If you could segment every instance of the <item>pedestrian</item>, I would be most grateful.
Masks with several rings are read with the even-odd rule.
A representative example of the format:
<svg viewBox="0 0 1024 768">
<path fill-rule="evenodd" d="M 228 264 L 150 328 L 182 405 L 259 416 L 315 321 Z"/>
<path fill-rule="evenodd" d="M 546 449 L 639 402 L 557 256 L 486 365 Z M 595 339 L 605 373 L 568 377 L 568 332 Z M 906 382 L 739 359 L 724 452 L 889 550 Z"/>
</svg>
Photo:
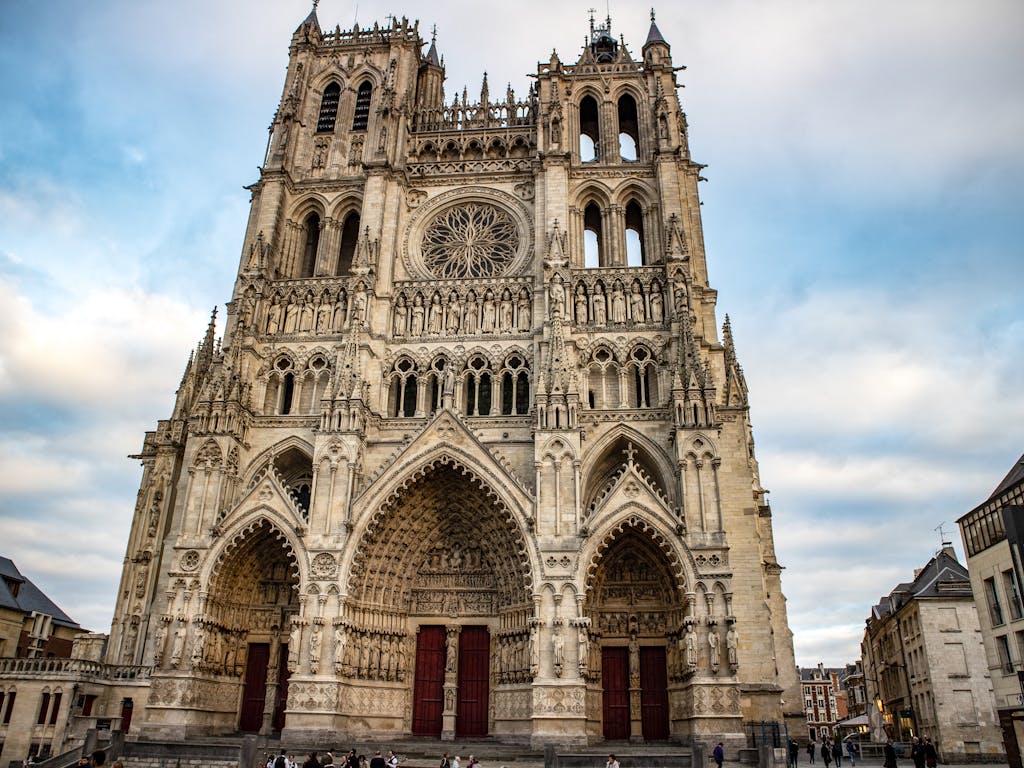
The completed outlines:
<svg viewBox="0 0 1024 768">
<path fill-rule="evenodd" d="M 461 764 L 461 758 L 457 754 L 451 762 L 451 768 L 460 768 Z"/>
<path fill-rule="evenodd" d="M 286 751 L 282 748 L 279 755 L 274 759 L 272 764 L 272 768 L 288 768 L 288 761 L 286 755 Z"/>
<path fill-rule="evenodd" d="M 809 764 L 813 765 L 815 761 L 815 743 L 813 740 L 809 740 L 807 747 L 807 751 L 809 759 Z"/>
<path fill-rule="evenodd" d="M 380 750 L 377 750 L 373 756 L 370 761 L 370 768 L 386 768 L 386 762 L 382 755 Z"/>
<path fill-rule="evenodd" d="M 90 757 L 90 768 L 98 768 L 104 765 L 106 761 L 106 753 L 102 750 L 95 750 Z"/>
<path fill-rule="evenodd" d="M 820 752 L 825 768 L 829 768 L 832 757 L 830 746 L 827 740 L 823 738 L 820 747 Z"/>
<path fill-rule="evenodd" d="M 326 752 L 321 761 L 321 766 L 334 766 L 334 759 L 333 754 L 331 751 Z"/>
<path fill-rule="evenodd" d="M 836 764 L 836 768 L 841 768 L 841 764 L 842 756 L 843 752 L 841 743 L 836 739 L 832 744 L 832 755 L 835 760 Z"/>
<path fill-rule="evenodd" d="M 470 753 L 469 758 L 468 768 L 476 768 L 479 764 L 474 755 Z"/>
<path fill-rule="evenodd" d="M 387 768 L 398 768 L 399 761 L 393 750 L 389 750 L 388 755 L 386 759 Z"/>
<path fill-rule="evenodd" d="M 317 752 L 314 751 L 309 753 L 307 760 L 303 764 L 302 768 L 321 768 L 321 764 L 317 757 Z"/>
<path fill-rule="evenodd" d="M 606 768 L 620 768 L 618 761 L 616 759 L 614 754 L 609 754 L 608 759 L 606 763 Z"/>
<path fill-rule="evenodd" d="M 298 762 L 295 757 L 294 753 L 290 753 L 288 757 L 288 764 L 287 768 L 302 768 Z"/>
<path fill-rule="evenodd" d="M 349 750 L 346 757 L 347 767 L 350 768 L 359 768 L 359 761 L 354 748 Z"/>
<path fill-rule="evenodd" d="M 914 764 L 915 768 L 925 768 L 925 752 L 923 744 L 918 736 L 912 737 L 910 757 Z"/>
<path fill-rule="evenodd" d="M 451 768 L 451 765 L 448 752 L 444 752 L 441 760 L 438 768 Z"/>
<path fill-rule="evenodd" d="M 855 768 L 855 761 L 856 757 L 857 749 L 856 743 L 851 739 L 851 740 L 846 741 L 846 749 L 851 768 Z"/>
<path fill-rule="evenodd" d="M 927 768 L 936 768 L 937 762 L 937 752 L 929 737 L 925 737 L 924 742 L 925 761 Z"/>
<path fill-rule="evenodd" d="M 791 738 L 789 741 L 789 762 L 791 768 L 796 768 L 798 762 L 799 746 L 796 740 Z"/>
<path fill-rule="evenodd" d="M 896 754 L 891 740 L 888 740 L 883 748 L 883 768 L 897 768 Z"/>
<path fill-rule="evenodd" d="M 723 743 L 720 742 L 714 747 L 712 755 L 715 762 L 718 768 L 722 768 L 724 760 L 724 750 Z"/>
</svg>

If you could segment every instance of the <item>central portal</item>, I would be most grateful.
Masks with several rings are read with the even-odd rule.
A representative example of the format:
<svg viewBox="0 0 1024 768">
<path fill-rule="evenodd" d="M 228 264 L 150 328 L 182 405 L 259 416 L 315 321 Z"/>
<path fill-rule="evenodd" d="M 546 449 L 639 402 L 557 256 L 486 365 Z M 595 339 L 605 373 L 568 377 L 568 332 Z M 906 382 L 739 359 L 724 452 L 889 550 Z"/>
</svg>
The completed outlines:
<svg viewBox="0 0 1024 768">
<path fill-rule="evenodd" d="M 490 635 L 486 626 L 464 626 L 458 634 L 457 681 L 457 694 L 454 698 L 455 732 L 458 737 L 487 736 L 488 730 L 490 660 Z M 446 682 L 446 628 L 442 626 L 420 626 L 418 634 L 414 685 L 412 731 L 417 736 L 441 737 L 447 708 L 451 714 L 451 705 L 446 703 L 446 687 L 450 690 L 450 679 Z"/>
</svg>

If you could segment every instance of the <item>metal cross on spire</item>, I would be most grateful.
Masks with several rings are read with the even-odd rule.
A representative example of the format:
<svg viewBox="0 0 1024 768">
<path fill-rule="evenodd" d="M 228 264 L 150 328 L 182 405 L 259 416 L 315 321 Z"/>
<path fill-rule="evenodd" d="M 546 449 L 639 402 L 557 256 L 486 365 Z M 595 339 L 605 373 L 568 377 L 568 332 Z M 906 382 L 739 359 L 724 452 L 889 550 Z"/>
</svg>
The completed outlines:
<svg viewBox="0 0 1024 768">
<path fill-rule="evenodd" d="M 432 25 L 432 35 L 431 40 L 432 44 L 436 42 L 437 28 L 437 27 L 436 23 Z"/>
<path fill-rule="evenodd" d="M 655 21 L 655 9 L 652 7 L 650 10 L 650 18 L 652 23 L 656 22 Z"/>
</svg>

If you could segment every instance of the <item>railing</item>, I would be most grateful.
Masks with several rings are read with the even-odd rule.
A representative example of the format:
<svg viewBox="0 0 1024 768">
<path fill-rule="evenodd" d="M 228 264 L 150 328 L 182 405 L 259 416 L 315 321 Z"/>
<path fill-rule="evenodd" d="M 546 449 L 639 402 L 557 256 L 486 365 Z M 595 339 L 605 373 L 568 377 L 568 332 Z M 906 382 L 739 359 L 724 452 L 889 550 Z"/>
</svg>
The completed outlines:
<svg viewBox="0 0 1024 768">
<path fill-rule="evenodd" d="M 530 101 L 519 101 L 511 100 L 493 103 L 460 104 L 457 100 L 453 105 L 441 108 L 417 110 L 414 115 L 414 133 L 504 128 L 531 126 L 535 123 L 536 105 Z"/>
<path fill-rule="evenodd" d="M 134 665 L 114 665 L 90 660 L 69 658 L 0 658 L 0 676 L 88 676 L 116 680 L 142 680 L 149 679 L 152 670 L 150 666 Z"/>
</svg>

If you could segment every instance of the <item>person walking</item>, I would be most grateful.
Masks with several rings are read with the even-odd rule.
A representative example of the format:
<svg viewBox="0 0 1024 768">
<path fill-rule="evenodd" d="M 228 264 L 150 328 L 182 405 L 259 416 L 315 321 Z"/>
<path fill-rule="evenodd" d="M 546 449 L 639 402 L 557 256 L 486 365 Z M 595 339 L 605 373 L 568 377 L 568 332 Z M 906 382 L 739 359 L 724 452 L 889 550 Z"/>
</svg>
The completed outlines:
<svg viewBox="0 0 1024 768">
<path fill-rule="evenodd" d="M 937 762 L 937 752 L 929 737 L 925 737 L 924 741 L 925 763 L 927 768 L 936 768 Z"/>
<path fill-rule="evenodd" d="M 883 768 L 897 768 L 896 754 L 891 740 L 888 740 L 883 749 Z"/>
<path fill-rule="evenodd" d="M 444 752 L 439 765 L 439 768 L 451 768 L 451 765 L 448 752 Z"/>
<path fill-rule="evenodd" d="M 724 750 L 723 743 L 720 742 L 714 747 L 712 755 L 715 762 L 718 768 L 722 768 L 724 760 Z"/>
<path fill-rule="evenodd" d="M 824 737 L 820 746 L 820 752 L 825 768 L 829 768 L 831 761 L 831 751 L 829 743 Z"/>
<path fill-rule="evenodd" d="M 914 764 L 915 768 L 925 768 L 925 753 L 924 746 L 921 740 L 917 735 L 912 738 L 910 757 Z"/>
<path fill-rule="evenodd" d="M 608 759 L 606 763 L 606 768 L 620 768 L 618 761 L 616 759 L 614 754 L 609 754 Z"/>
<path fill-rule="evenodd" d="M 832 755 L 836 764 L 836 768 L 841 768 L 841 764 L 843 752 L 841 743 L 836 739 L 832 744 Z"/>
<path fill-rule="evenodd" d="M 807 747 L 807 753 L 809 758 L 809 762 L 812 766 L 815 761 L 815 743 L 813 740 L 809 740 Z"/>
<path fill-rule="evenodd" d="M 303 764 L 303 768 L 322 768 L 317 756 L 317 752 L 314 751 L 309 753 L 307 760 Z"/>
<path fill-rule="evenodd" d="M 797 767 L 799 751 L 799 745 L 795 739 L 791 738 L 789 742 L 789 760 L 790 768 L 795 768 Z"/>
<path fill-rule="evenodd" d="M 846 742 L 846 750 L 851 768 L 855 768 L 855 764 L 857 749 L 856 743 L 852 739 L 847 741 Z"/>
</svg>

